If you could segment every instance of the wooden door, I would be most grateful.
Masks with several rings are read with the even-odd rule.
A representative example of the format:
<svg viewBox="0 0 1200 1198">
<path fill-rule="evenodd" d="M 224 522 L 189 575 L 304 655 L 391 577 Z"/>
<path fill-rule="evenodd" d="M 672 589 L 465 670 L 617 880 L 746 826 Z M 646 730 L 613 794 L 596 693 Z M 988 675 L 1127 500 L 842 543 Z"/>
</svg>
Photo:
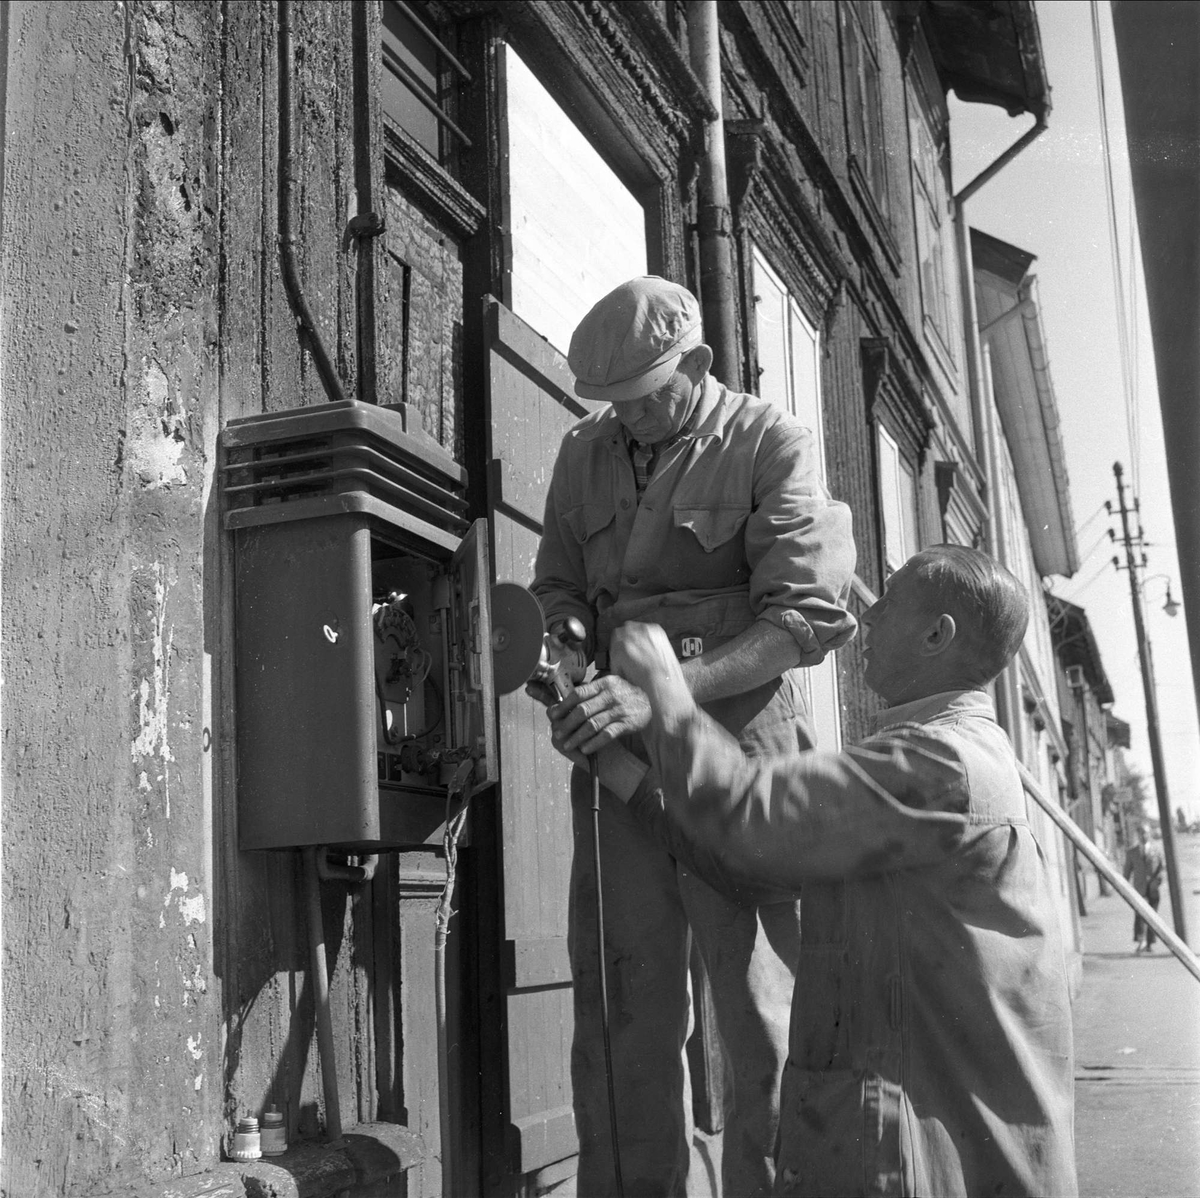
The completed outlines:
<svg viewBox="0 0 1200 1198">
<path fill-rule="evenodd" d="M 499 699 L 500 749 L 499 822 L 501 861 L 503 976 L 506 1023 L 506 1111 L 510 1168 L 520 1174 L 538 1173 L 541 1185 L 572 1174 L 578 1149 L 571 1099 L 570 1050 L 573 1028 L 572 991 L 567 946 L 568 889 L 572 842 L 568 763 L 551 748 L 544 711 L 521 690 Z M 532 580 L 545 499 L 558 447 L 566 431 L 589 410 L 573 396 L 565 359 L 536 332 L 490 296 L 485 316 L 489 348 L 489 495 L 496 580 L 527 584 Z"/>
</svg>

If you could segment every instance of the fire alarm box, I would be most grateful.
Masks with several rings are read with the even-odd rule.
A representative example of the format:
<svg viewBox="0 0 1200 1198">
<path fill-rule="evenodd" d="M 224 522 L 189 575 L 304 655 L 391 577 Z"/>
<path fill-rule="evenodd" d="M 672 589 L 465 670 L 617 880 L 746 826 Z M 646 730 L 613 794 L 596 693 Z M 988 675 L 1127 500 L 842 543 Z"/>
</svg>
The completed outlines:
<svg viewBox="0 0 1200 1198">
<path fill-rule="evenodd" d="M 486 521 L 466 522 L 465 473 L 433 440 L 406 431 L 401 411 L 348 401 L 232 421 L 222 433 L 225 525 L 234 534 L 236 706 L 239 842 L 243 850 L 328 845 L 364 852 L 440 843 L 450 781 L 467 777 L 475 789 L 497 778 Z"/>
</svg>

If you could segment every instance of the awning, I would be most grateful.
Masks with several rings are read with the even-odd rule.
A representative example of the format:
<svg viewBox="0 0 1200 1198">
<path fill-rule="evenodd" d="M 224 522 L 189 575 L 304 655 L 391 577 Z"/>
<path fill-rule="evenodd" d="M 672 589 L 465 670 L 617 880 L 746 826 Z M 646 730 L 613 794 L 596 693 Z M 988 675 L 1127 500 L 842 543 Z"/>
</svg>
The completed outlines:
<svg viewBox="0 0 1200 1198">
<path fill-rule="evenodd" d="M 1114 695 L 1102 663 L 1100 652 L 1085 610 L 1081 607 L 1047 592 L 1046 599 L 1052 641 L 1060 662 L 1064 668 L 1080 666 L 1098 704 L 1105 705 L 1114 702 Z"/>
</svg>

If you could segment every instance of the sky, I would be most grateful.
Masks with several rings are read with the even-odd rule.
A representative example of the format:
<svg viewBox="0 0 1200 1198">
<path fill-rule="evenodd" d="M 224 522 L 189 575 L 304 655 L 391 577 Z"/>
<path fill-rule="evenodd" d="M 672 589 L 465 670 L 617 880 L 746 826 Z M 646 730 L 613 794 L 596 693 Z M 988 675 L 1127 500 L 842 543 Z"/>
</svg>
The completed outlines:
<svg viewBox="0 0 1200 1198">
<path fill-rule="evenodd" d="M 1146 713 L 1127 573 L 1115 571 L 1110 559 L 1123 548 L 1108 541 L 1107 528 L 1121 533 L 1112 463 L 1121 461 L 1127 485 L 1136 480 L 1149 563 L 1145 573 L 1147 632 L 1152 646 L 1161 738 L 1171 811 L 1182 805 L 1192 820 L 1200 819 L 1200 740 L 1185 621 L 1162 612 L 1168 580 L 1175 600 L 1180 600 L 1179 575 L 1148 318 L 1133 216 L 1119 75 L 1108 3 L 1099 3 L 1103 74 L 1118 233 L 1129 313 L 1126 357 L 1136 396 L 1132 435 L 1127 413 L 1105 180 L 1102 132 L 1090 0 L 1044 0 L 1036 5 L 1052 102 L 1047 130 L 966 203 L 969 224 L 1038 256 L 1030 271 L 1036 274 L 1052 379 L 1059 407 L 1081 567 L 1073 578 L 1052 577 L 1051 590 L 1086 609 L 1115 698 L 1112 713 L 1131 724 L 1132 758 L 1154 792 Z M 1029 116 L 1010 118 L 998 107 L 960 102 L 951 96 L 951 151 L 956 191 L 973 178 L 1033 123 Z M 1102 510 L 1105 499 L 1113 502 L 1112 519 Z"/>
</svg>

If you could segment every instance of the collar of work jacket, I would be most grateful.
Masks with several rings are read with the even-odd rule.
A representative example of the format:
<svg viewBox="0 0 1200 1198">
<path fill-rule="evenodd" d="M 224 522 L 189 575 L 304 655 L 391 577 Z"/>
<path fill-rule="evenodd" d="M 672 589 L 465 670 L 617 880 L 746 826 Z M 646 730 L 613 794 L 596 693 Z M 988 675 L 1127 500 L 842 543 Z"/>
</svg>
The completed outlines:
<svg viewBox="0 0 1200 1198">
<path fill-rule="evenodd" d="M 710 375 L 706 375 L 702 383 L 701 395 L 684 427 L 673 439 L 696 439 L 709 436 L 723 437 L 729 409 L 719 401 L 727 389 Z M 575 435 L 581 440 L 590 442 L 608 439 L 614 447 L 624 453 L 624 440 L 623 427 L 612 405 L 601 411 L 594 421 L 577 428 Z"/>
<path fill-rule="evenodd" d="M 941 715 L 970 714 L 995 719 L 994 705 L 989 693 L 979 690 L 954 690 L 937 693 L 884 709 L 874 717 L 876 734 L 901 723 L 923 724 Z"/>
</svg>

